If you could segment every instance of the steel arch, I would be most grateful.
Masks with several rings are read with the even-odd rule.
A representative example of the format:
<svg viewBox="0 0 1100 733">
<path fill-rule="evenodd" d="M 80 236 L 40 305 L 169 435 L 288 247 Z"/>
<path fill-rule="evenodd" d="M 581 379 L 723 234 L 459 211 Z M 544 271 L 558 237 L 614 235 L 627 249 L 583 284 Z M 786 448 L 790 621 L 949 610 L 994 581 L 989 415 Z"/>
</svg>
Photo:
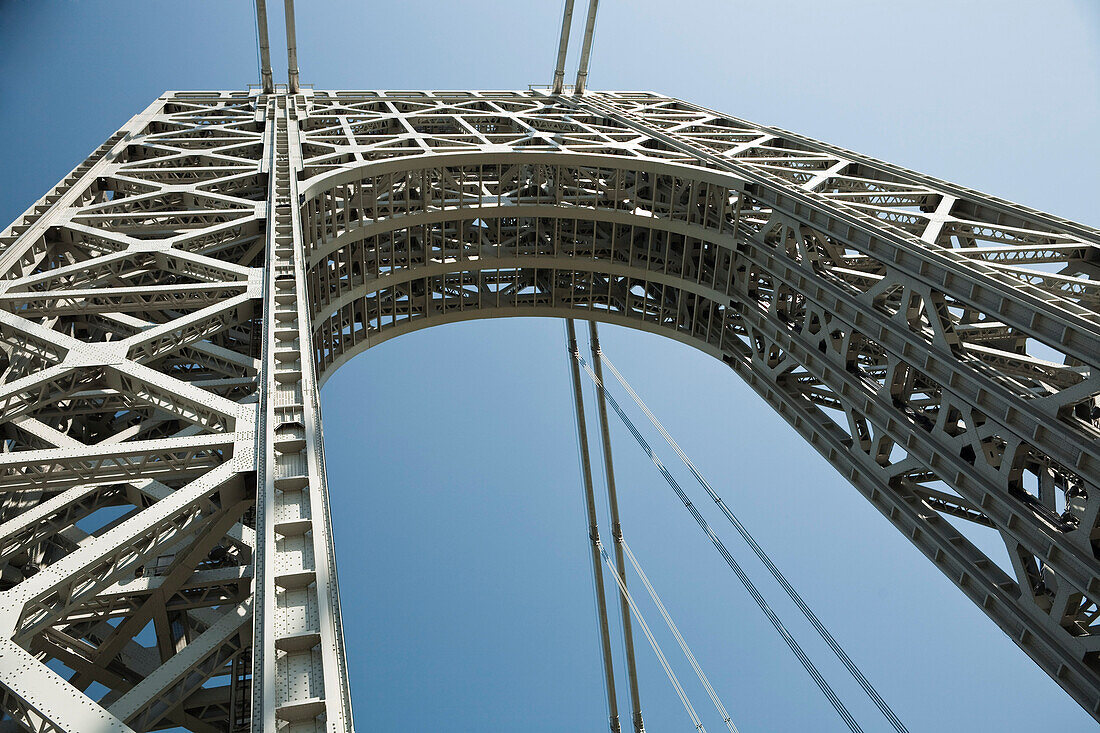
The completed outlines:
<svg viewBox="0 0 1100 733">
<path fill-rule="evenodd" d="M 334 733 L 352 728 L 325 476 L 318 387 L 333 370 L 370 345 L 431 324 L 522 314 L 587 318 L 649 330 L 693 345 L 728 364 L 1093 716 L 1100 718 L 1100 373 L 1100 232 L 810 139 L 647 92 L 365 91 L 166 92 L 0 233 L 0 620 L 0 705 L 21 726 L 40 731 L 211 729 Z M 946 516 L 994 528 L 1009 547 L 1011 567 L 997 567 Z M 153 648 L 134 641 L 145 623 L 156 633 Z"/>
</svg>

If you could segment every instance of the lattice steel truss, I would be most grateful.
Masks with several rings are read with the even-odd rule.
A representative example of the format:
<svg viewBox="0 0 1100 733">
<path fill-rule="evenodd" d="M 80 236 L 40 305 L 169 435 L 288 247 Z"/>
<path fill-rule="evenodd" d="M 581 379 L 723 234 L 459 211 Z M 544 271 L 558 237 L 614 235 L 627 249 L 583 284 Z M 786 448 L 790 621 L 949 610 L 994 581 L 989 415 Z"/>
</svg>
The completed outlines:
<svg viewBox="0 0 1100 733">
<path fill-rule="evenodd" d="M 4 450 L 0 458 L 0 688 L 9 725 L 40 731 L 349 731 L 352 725 L 325 480 L 317 386 L 353 355 L 388 338 L 436 324 L 483 317 L 537 315 L 595 319 L 667 335 L 718 357 L 742 377 L 1080 704 L 1100 720 L 1100 374 L 1100 232 L 812 140 L 649 93 L 447 92 L 282 92 L 168 92 L 128 123 L 0 236 L 0 400 Z M 999 567 L 966 537 L 972 523 L 995 529 L 1008 547 L 1012 567 Z"/>
</svg>

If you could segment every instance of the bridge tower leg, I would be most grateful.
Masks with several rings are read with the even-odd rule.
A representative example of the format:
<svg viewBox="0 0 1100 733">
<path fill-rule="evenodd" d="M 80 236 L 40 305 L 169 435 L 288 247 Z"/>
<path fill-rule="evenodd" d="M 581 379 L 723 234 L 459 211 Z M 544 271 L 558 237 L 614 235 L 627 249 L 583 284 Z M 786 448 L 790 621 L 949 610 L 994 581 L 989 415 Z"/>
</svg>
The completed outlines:
<svg viewBox="0 0 1100 733">
<path fill-rule="evenodd" d="M 342 733 L 353 730 L 325 469 L 318 388 L 315 378 L 309 303 L 306 292 L 306 254 L 302 246 L 298 209 L 298 179 L 303 167 L 298 123 L 307 99 L 302 94 L 278 94 L 266 98 L 265 158 L 268 176 L 262 396 L 257 438 L 262 450 L 257 488 L 257 525 L 263 552 L 256 557 L 256 605 L 264 611 L 255 621 L 254 670 L 263 683 L 254 683 L 253 711 L 254 731 L 289 731 L 296 733 Z"/>
</svg>

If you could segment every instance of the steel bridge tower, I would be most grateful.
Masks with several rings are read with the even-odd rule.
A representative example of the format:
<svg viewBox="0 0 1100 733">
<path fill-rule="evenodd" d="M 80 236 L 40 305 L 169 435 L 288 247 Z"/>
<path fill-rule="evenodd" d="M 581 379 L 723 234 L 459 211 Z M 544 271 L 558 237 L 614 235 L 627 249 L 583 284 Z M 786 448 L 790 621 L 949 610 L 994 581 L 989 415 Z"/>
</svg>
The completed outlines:
<svg viewBox="0 0 1100 733">
<path fill-rule="evenodd" d="M 632 327 L 683 341 L 725 362 L 1084 708 L 1100 721 L 1100 231 L 804 137 L 649 92 L 582 92 L 564 87 L 518 91 L 323 91 L 298 88 L 294 57 L 290 85 L 243 91 L 165 93 L 122 127 L 0 235 L 0 572 L 0 700 L 9 729 L 109 733 L 179 727 L 193 731 L 346 733 L 352 723 L 317 390 L 337 368 L 372 345 L 436 324 L 496 316 L 564 316 Z M 1011 568 L 1000 568 L 956 528 L 967 522 L 996 530 L 1009 548 Z"/>
</svg>

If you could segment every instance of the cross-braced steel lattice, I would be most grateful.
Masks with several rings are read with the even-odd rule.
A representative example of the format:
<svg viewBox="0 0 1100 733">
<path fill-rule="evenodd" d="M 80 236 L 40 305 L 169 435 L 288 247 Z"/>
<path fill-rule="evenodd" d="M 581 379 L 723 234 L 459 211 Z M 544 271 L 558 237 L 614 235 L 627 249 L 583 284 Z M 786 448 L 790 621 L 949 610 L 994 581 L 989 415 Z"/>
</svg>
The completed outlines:
<svg viewBox="0 0 1100 733">
<path fill-rule="evenodd" d="M 318 387 L 338 366 L 372 345 L 419 328 L 473 318 L 533 315 L 594 319 L 667 335 L 721 359 L 746 381 L 1083 707 L 1100 720 L 1100 282 L 1100 232 L 809 139 L 648 93 L 282 91 L 264 92 L 168 92 L 128 123 L 0 236 L 0 401 L 4 451 L 0 458 L 0 690 L 8 724 L 38 731 L 350 731 L 352 724 L 324 470 Z M 994 528 L 1007 544 L 1012 567 L 1001 567 L 976 548 L 954 519 Z"/>
</svg>

